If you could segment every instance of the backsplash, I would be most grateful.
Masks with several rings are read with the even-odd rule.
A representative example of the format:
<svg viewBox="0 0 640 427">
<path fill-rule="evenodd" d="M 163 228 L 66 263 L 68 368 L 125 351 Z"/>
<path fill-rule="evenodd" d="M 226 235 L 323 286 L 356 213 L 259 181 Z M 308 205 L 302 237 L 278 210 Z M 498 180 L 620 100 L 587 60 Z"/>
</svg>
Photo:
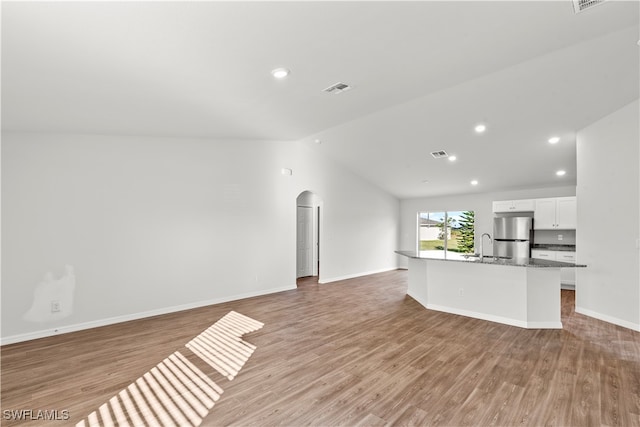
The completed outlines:
<svg viewBox="0 0 640 427">
<path fill-rule="evenodd" d="M 534 244 L 542 244 L 565 245 L 576 245 L 576 230 L 534 230 L 534 234 L 533 241 Z M 559 236 L 562 236 L 560 241 Z"/>
</svg>

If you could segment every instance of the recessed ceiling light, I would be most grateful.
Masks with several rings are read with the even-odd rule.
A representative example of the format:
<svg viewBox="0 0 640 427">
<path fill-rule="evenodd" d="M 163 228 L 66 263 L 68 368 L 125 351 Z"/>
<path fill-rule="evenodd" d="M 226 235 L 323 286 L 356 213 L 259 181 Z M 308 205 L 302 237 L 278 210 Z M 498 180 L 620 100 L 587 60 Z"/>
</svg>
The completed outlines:
<svg viewBox="0 0 640 427">
<path fill-rule="evenodd" d="M 566 171 L 562 170 L 558 170 L 556 173 L 557 176 L 564 176 L 566 173 Z"/>
<path fill-rule="evenodd" d="M 290 70 L 289 70 L 285 68 L 277 68 L 271 71 L 271 72 L 273 76 L 274 77 L 278 79 L 282 79 L 286 77 L 290 74 Z"/>
<path fill-rule="evenodd" d="M 560 138 L 556 136 L 552 137 L 547 141 L 551 144 L 555 144 L 559 142 L 560 140 Z"/>
<path fill-rule="evenodd" d="M 452 155 L 448 157 L 448 160 L 452 162 L 456 160 L 458 158 L 454 155 Z"/>
<path fill-rule="evenodd" d="M 486 125 L 484 124 L 477 124 L 474 129 L 476 133 L 483 133 L 486 129 Z"/>
<path fill-rule="evenodd" d="M 430 183 L 428 182 L 430 181 L 426 179 L 421 181 L 424 185 L 425 184 Z"/>
<path fill-rule="evenodd" d="M 478 185 L 478 181 L 476 180 L 472 180 L 470 183 L 475 186 L 476 185 Z"/>
<path fill-rule="evenodd" d="M 320 139 L 316 139 L 315 138 L 314 143 L 319 144 L 323 143 L 322 142 Z"/>
</svg>

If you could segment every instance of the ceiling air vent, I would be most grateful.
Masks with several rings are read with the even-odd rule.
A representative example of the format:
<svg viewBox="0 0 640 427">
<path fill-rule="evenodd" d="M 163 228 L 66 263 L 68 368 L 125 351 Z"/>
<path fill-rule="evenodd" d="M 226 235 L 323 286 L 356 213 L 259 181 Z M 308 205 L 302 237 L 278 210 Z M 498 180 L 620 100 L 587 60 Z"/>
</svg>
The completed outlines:
<svg viewBox="0 0 640 427">
<path fill-rule="evenodd" d="M 576 14 L 605 2 L 607 0 L 573 0 L 574 10 Z"/>
<path fill-rule="evenodd" d="M 445 152 L 447 151 L 441 150 L 437 151 L 435 151 L 431 153 L 432 156 L 437 159 L 440 158 L 444 158 L 448 157 L 448 153 Z"/>
<path fill-rule="evenodd" d="M 325 92 L 334 94 L 338 94 L 345 91 L 350 90 L 352 87 L 344 83 L 339 82 L 328 87 L 323 90 Z"/>
</svg>

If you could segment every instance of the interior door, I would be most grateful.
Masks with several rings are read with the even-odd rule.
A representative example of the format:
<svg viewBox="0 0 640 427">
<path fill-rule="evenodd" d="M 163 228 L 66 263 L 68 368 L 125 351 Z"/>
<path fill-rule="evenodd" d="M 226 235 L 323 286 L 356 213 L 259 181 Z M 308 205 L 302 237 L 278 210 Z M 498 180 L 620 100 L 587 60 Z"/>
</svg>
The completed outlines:
<svg viewBox="0 0 640 427">
<path fill-rule="evenodd" d="M 297 277 L 302 277 L 311 276 L 313 272 L 313 211 L 311 207 L 305 207 L 297 206 Z"/>
</svg>

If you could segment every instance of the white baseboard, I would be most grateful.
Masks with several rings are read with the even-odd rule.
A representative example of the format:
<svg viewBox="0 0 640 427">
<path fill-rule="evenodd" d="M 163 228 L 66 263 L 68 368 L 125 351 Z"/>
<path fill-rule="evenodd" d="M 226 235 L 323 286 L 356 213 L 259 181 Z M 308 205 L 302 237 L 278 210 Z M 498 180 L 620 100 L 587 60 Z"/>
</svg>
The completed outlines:
<svg viewBox="0 0 640 427">
<path fill-rule="evenodd" d="M 296 285 L 294 285 L 261 291 L 242 294 L 226 297 L 168 307 L 142 312 L 102 319 L 70 325 L 68 325 L 0 338 L 0 345 L 5 345 L 58 335 L 73 332 L 115 324 L 160 315 L 172 313 L 191 309 L 254 297 L 296 289 Z"/>
<path fill-rule="evenodd" d="M 526 328 L 529 329 L 563 329 L 563 326 L 561 322 L 528 322 L 525 324 L 527 324 Z"/>
<path fill-rule="evenodd" d="M 428 303 L 427 305 L 426 299 L 424 302 L 421 297 L 413 294 L 412 292 L 408 290 L 407 293 L 407 295 L 414 299 L 417 302 L 425 308 L 427 308 Z"/>
<path fill-rule="evenodd" d="M 471 311 L 442 306 L 431 304 L 427 304 L 426 308 L 434 310 L 473 318 L 483 320 L 529 329 L 562 329 L 562 322 L 528 322 L 510 318 Z"/>
<path fill-rule="evenodd" d="M 526 322 L 492 315 L 454 308 L 434 304 L 430 304 L 423 300 L 419 297 L 410 293 L 407 294 L 427 309 L 443 312 L 451 314 L 460 315 L 477 319 L 495 322 L 503 324 L 525 328 L 529 327 Z"/>
<path fill-rule="evenodd" d="M 351 279 L 365 276 L 375 274 L 391 271 L 394 271 L 398 269 L 398 267 L 392 267 L 388 268 L 379 270 L 364 272 L 353 274 L 335 277 L 332 278 L 319 280 L 319 284 L 325 284 L 338 281 Z"/>
<path fill-rule="evenodd" d="M 610 323 L 630 329 L 636 331 L 640 331 L 640 324 L 638 324 L 610 316 L 580 307 L 576 306 L 575 308 L 575 312 L 581 314 L 601 320 Z"/>
<path fill-rule="evenodd" d="M 432 304 L 427 304 L 426 308 L 433 310 L 474 318 L 482 320 L 490 321 L 513 326 L 517 326 L 523 328 L 527 328 L 527 322 L 514 319 L 506 318 L 500 316 L 490 315 L 483 313 L 476 312 Z"/>
</svg>

